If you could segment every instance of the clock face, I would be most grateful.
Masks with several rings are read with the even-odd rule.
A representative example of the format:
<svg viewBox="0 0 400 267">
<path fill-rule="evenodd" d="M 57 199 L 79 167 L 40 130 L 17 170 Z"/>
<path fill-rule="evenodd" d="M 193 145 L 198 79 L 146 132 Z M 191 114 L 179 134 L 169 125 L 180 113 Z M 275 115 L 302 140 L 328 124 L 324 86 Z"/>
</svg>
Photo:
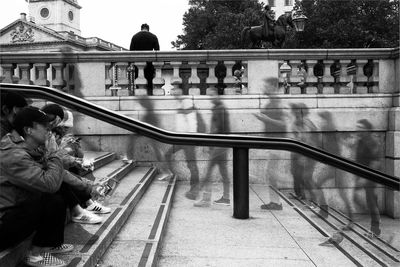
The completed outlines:
<svg viewBox="0 0 400 267">
<path fill-rule="evenodd" d="M 73 21 L 74 17 L 74 15 L 72 11 L 69 11 L 68 13 L 68 17 L 70 21 Z"/>
<path fill-rule="evenodd" d="M 43 8 L 40 10 L 40 14 L 42 18 L 47 18 L 49 16 L 49 12 L 50 13 L 48 8 Z"/>
</svg>

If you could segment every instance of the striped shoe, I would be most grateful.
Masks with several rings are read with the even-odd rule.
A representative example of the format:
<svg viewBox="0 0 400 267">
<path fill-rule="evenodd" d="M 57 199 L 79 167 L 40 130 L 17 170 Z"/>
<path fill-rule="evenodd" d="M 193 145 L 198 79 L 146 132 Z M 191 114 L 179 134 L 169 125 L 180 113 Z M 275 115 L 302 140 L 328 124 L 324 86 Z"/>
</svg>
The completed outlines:
<svg viewBox="0 0 400 267">
<path fill-rule="evenodd" d="M 49 249 L 45 251 L 52 254 L 61 254 L 73 251 L 74 247 L 72 244 L 61 244 L 60 246 L 49 248 Z"/>
<path fill-rule="evenodd" d="M 94 213 L 101 214 L 106 214 L 111 212 L 111 208 L 104 206 L 101 204 L 95 201 L 92 201 L 94 202 L 85 209 Z"/>
<path fill-rule="evenodd" d="M 41 253 L 38 255 L 29 255 L 24 259 L 24 263 L 29 266 L 38 267 L 62 267 L 67 266 L 66 262 L 53 256 L 48 252 L 43 252 L 45 253 Z"/>
<path fill-rule="evenodd" d="M 72 221 L 76 223 L 87 224 L 97 224 L 102 222 L 102 218 L 99 216 L 89 211 L 85 210 L 83 210 L 83 211 L 80 215 L 76 216 L 72 216 Z"/>
</svg>

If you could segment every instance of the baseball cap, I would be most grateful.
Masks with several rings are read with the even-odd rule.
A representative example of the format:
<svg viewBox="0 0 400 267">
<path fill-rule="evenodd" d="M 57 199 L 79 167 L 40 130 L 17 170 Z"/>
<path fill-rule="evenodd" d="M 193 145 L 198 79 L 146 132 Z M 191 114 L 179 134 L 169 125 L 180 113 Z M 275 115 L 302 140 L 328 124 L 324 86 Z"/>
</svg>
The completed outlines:
<svg viewBox="0 0 400 267">
<path fill-rule="evenodd" d="M 50 121 L 50 118 L 44 112 L 39 109 L 38 108 L 29 106 L 24 108 L 18 112 L 14 120 L 13 125 L 15 130 L 21 135 L 23 135 L 23 131 L 24 127 L 33 127 L 33 122 L 38 123 L 47 126 Z"/>
</svg>

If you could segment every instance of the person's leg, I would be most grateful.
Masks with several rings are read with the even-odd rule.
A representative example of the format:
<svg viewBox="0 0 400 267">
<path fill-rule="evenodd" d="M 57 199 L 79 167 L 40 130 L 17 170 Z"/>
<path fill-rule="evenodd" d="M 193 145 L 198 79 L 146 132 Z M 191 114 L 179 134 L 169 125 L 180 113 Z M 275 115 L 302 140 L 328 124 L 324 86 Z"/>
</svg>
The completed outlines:
<svg viewBox="0 0 400 267">
<path fill-rule="evenodd" d="M 152 81 L 154 77 L 155 71 L 154 67 L 152 63 L 153 62 L 145 62 L 147 63 L 145 68 L 144 69 L 144 75 L 147 81 L 147 85 L 148 95 L 152 95 L 153 84 Z"/>
<path fill-rule="evenodd" d="M 32 242 L 32 246 L 43 247 L 56 247 L 61 245 L 64 241 L 64 229 L 66 214 L 66 203 L 62 196 L 57 194 L 43 194 L 40 205 L 41 205 L 40 221 L 35 235 Z"/>
<path fill-rule="evenodd" d="M 0 251 L 6 249 L 15 245 L 19 243 L 25 239 L 29 236 L 38 228 L 39 222 L 40 207 L 41 207 L 39 199 L 36 201 L 32 201 L 23 205 L 18 208 L 8 211 L 2 216 L 0 226 Z"/>
<path fill-rule="evenodd" d="M 188 168 L 190 172 L 190 191 L 198 191 L 199 181 L 199 173 L 196 161 L 195 154 L 195 148 L 191 146 L 185 146 L 183 149 L 187 163 Z"/>
<path fill-rule="evenodd" d="M 368 183 L 365 191 L 366 193 L 366 199 L 367 205 L 371 218 L 371 232 L 374 234 L 379 236 L 381 234 L 380 223 L 380 214 L 378 204 L 376 189 L 372 183 Z"/>
<path fill-rule="evenodd" d="M 219 204 L 230 204 L 230 180 L 228 175 L 227 158 L 227 151 L 225 148 L 221 148 L 215 153 L 218 153 L 214 160 L 216 165 L 220 168 L 219 169 L 221 175 L 223 186 L 223 194 L 221 198 L 215 201 L 214 202 L 214 203 Z"/>
<path fill-rule="evenodd" d="M 299 197 L 304 198 L 304 187 L 302 179 L 303 179 L 302 175 L 304 171 L 304 166 L 300 160 L 298 156 L 294 157 L 292 157 L 291 168 L 291 172 L 293 176 L 294 182 L 294 190 L 295 194 Z"/>
<path fill-rule="evenodd" d="M 102 218 L 95 214 L 89 211 L 83 209 L 80 204 L 80 199 L 75 195 L 74 190 L 68 184 L 64 183 L 63 182 L 57 194 L 61 196 L 65 201 L 70 210 L 72 216 L 72 220 L 73 222 L 82 223 L 95 224 L 100 223 L 102 222 Z"/>
<path fill-rule="evenodd" d="M 201 187 L 203 190 L 203 196 L 201 200 L 195 203 L 194 204 L 195 207 L 209 207 L 211 204 L 212 185 L 211 180 L 212 169 L 213 169 L 215 165 L 213 162 L 210 162 L 208 168 L 207 167 L 207 172 L 203 181 Z"/>
</svg>

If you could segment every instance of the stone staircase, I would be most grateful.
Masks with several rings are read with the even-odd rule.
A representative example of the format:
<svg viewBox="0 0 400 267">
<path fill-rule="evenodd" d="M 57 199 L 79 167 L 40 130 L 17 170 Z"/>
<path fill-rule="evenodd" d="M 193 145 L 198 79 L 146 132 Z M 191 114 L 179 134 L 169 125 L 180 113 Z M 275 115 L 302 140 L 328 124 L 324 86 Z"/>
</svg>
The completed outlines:
<svg viewBox="0 0 400 267">
<path fill-rule="evenodd" d="M 151 166 L 137 166 L 135 162 L 117 159 L 115 153 L 101 152 L 85 152 L 85 158 L 94 159 L 94 171 L 83 174 L 86 178 L 94 180 L 107 179 L 111 185 L 113 189 L 103 201 L 104 204 L 112 208 L 112 213 L 103 215 L 103 224 L 93 225 L 67 223 L 65 230 L 65 242 L 74 244 L 75 248 L 71 253 L 58 256 L 70 264 L 67 266 L 97 266 L 98 262 L 111 244 L 113 249 L 116 236 L 124 226 L 134 228 L 140 233 L 145 233 L 151 225 L 147 240 L 143 243 L 141 256 L 136 260 L 139 262 L 151 264 L 155 261 L 162 237 L 162 231 L 166 224 L 175 187 L 175 178 L 168 182 L 158 182 L 152 184 L 157 170 Z M 0 252 L 0 267 L 25 266 L 21 261 L 30 245 L 31 237 L 16 246 L 16 247 Z M 141 212 L 132 212 L 138 208 L 145 209 L 150 220 L 148 224 L 139 224 L 135 221 L 143 222 Z M 158 209 L 147 210 L 146 205 L 152 204 L 156 195 L 161 196 Z M 151 193 L 147 193 L 149 186 Z M 146 196 L 143 203 L 142 196 Z M 133 221 L 133 226 L 128 225 Z"/>
</svg>

